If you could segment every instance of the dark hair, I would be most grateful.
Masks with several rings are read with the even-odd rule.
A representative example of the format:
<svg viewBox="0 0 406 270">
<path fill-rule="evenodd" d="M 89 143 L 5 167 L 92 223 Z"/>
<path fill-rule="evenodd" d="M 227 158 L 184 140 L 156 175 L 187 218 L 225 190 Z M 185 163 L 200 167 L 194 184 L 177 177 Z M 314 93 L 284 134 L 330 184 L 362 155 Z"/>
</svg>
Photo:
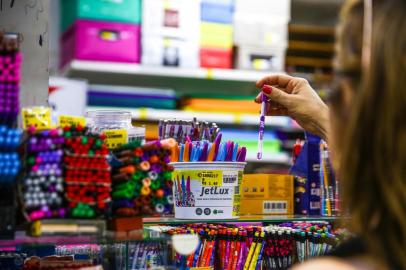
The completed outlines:
<svg viewBox="0 0 406 270">
<path fill-rule="evenodd" d="M 336 49 L 335 68 L 341 85 L 348 84 L 353 92 L 353 99 L 348 107 L 339 91 L 332 96 L 331 104 L 332 128 L 333 134 L 337 134 L 332 143 L 336 152 L 338 174 L 343 187 L 343 202 L 350 212 L 350 228 L 367 242 L 368 253 L 388 266 L 393 266 L 397 269 L 406 269 L 406 85 L 406 0 L 375 0 L 373 4 L 373 19 L 370 64 L 364 71 L 361 64 L 364 4 L 362 0 L 349 0 L 344 4 L 338 29 L 338 40 Z"/>
</svg>

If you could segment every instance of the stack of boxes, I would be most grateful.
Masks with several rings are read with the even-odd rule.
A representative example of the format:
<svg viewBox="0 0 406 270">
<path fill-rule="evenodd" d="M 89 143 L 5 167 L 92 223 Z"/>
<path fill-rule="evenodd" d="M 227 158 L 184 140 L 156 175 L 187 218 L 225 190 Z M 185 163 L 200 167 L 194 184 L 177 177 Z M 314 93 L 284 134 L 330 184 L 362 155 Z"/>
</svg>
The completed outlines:
<svg viewBox="0 0 406 270">
<path fill-rule="evenodd" d="M 229 69 L 233 67 L 233 26 L 234 4 L 234 0 L 202 0 L 201 3 L 200 46 L 200 66 L 206 68 L 227 68 Z"/>
<path fill-rule="evenodd" d="M 141 0 L 62 0 L 61 5 L 61 12 L 62 16 L 61 27 L 62 27 L 61 64 L 63 66 L 73 59 L 86 60 L 125 62 L 139 63 L 141 50 L 140 48 Z"/>
<path fill-rule="evenodd" d="M 276 0 L 272 1 L 266 0 L 236 0 L 236 10 L 234 18 L 234 43 L 237 47 L 236 67 L 240 69 L 270 70 L 273 71 L 283 71 L 285 63 L 285 54 L 288 43 L 288 24 L 290 20 L 290 0 Z"/>
<path fill-rule="evenodd" d="M 199 65 L 199 33 L 197 30 L 199 27 L 200 9 L 199 0 L 147 0 L 143 1 L 142 14 L 143 19 L 142 30 L 142 63 L 147 65 L 177 66 L 187 68 L 197 68 Z"/>
</svg>

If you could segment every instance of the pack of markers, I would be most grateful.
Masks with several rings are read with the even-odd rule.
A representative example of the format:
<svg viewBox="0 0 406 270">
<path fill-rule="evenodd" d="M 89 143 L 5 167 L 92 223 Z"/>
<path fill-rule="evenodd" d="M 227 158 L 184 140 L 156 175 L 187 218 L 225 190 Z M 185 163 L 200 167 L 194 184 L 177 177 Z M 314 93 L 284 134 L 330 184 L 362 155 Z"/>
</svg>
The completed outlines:
<svg viewBox="0 0 406 270">
<path fill-rule="evenodd" d="M 243 173 L 245 167 L 246 147 L 241 147 L 236 143 L 231 141 L 225 142 L 221 142 L 222 134 L 219 132 L 213 142 L 205 141 L 191 141 L 188 136 L 185 143 L 181 143 L 175 147 L 171 165 L 175 168 L 172 175 L 173 185 L 173 193 L 175 201 L 175 218 L 184 219 L 234 219 L 239 217 L 240 209 L 240 191 Z"/>
</svg>

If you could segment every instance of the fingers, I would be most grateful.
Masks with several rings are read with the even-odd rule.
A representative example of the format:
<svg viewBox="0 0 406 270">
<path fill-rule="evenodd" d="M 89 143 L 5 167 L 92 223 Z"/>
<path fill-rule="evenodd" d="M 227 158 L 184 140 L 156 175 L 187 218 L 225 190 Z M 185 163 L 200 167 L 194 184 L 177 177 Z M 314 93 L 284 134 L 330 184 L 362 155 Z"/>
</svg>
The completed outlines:
<svg viewBox="0 0 406 270">
<path fill-rule="evenodd" d="M 295 98 L 295 96 L 287 93 L 284 91 L 278 88 L 269 86 L 270 85 L 264 85 L 262 88 L 262 93 L 264 93 L 267 97 L 271 99 L 271 101 L 275 102 L 287 108 L 289 108 L 290 103 L 291 105 L 291 100 Z"/>
<path fill-rule="evenodd" d="M 293 77 L 288 75 L 282 74 L 278 75 L 273 75 L 265 77 L 256 82 L 256 86 L 259 88 L 266 84 L 269 85 L 277 85 L 282 88 L 283 88 L 287 87 L 288 83 L 296 78 Z"/>
</svg>

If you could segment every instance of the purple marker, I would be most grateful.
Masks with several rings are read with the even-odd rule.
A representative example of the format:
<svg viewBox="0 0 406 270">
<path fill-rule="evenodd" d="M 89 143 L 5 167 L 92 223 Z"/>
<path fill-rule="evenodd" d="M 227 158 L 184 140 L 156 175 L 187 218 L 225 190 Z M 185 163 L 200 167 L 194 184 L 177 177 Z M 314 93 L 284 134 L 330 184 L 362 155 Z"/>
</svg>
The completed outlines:
<svg viewBox="0 0 406 270">
<path fill-rule="evenodd" d="M 258 148 L 257 159 L 260 160 L 262 159 L 263 145 L 263 141 L 265 125 L 265 119 L 266 101 L 266 97 L 262 92 L 261 94 L 261 105 L 260 120 L 259 124 L 258 143 Z"/>
</svg>

